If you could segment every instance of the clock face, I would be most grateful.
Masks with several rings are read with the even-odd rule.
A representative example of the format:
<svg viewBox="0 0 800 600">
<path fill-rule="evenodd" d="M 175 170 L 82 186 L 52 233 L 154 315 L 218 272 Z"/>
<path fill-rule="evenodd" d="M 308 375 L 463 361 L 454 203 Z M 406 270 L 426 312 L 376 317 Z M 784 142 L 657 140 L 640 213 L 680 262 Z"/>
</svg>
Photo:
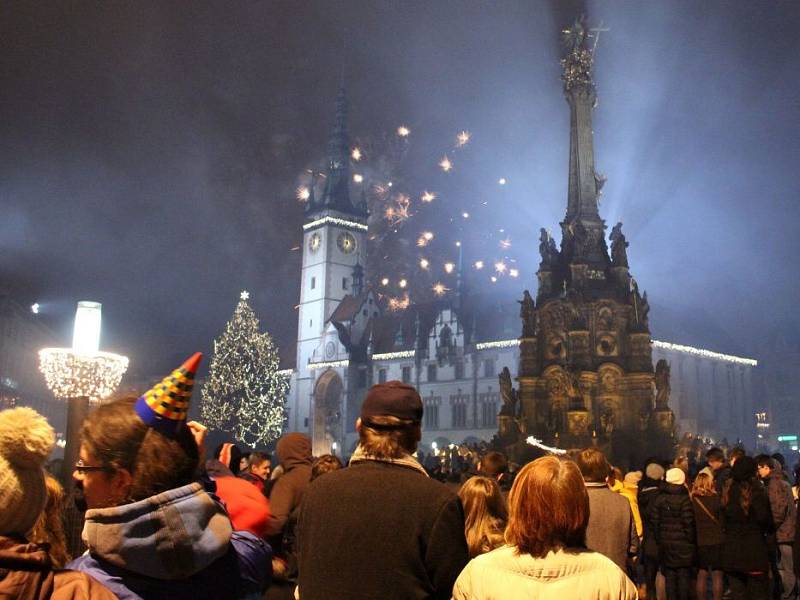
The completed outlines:
<svg viewBox="0 0 800 600">
<path fill-rule="evenodd" d="M 335 355 L 336 351 L 336 347 L 334 343 L 330 341 L 326 343 L 325 352 L 326 358 L 331 358 Z"/>
<path fill-rule="evenodd" d="M 340 251 L 345 254 L 349 254 L 356 250 L 356 240 L 353 235 L 347 232 L 343 232 L 338 236 L 337 241 L 337 245 Z"/>
<path fill-rule="evenodd" d="M 308 245 L 309 249 L 312 253 L 317 251 L 321 245 L 321 237 L 319 233 L 315 233 L 309 238 Z"/>
</svg>

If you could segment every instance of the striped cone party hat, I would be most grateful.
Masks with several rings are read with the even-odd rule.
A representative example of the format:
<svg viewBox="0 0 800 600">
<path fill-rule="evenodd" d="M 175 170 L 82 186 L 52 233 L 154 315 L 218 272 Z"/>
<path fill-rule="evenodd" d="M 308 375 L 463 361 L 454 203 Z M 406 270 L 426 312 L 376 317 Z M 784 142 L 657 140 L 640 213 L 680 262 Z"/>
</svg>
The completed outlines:
<svg viewBox="0 0 800 600">
<path fill-rule="evenodd" d="M 139 417 L 149 426 L 168 436 L 173 436 L 186 421 L 196 372 L 202 359 L 202 353 L 197 352 L 188 359 L 178 368 L 156 385 L 137 399 L 135 409 Z"/>
</svg>

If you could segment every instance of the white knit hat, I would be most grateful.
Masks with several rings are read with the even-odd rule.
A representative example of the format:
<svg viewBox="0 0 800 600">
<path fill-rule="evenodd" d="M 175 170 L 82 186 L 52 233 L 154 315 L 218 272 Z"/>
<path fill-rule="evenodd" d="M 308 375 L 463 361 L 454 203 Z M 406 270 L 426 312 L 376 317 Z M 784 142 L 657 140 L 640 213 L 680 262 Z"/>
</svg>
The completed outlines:
<svg viewBox="0 0 800 600">
<path fill-rule="evenodd" d="M 686 478 L 685 473 L 682 469 L 678 468 L 670 468 L 666 473 L 666 482 L 671 484 L 680 485 L 684 485 Z"/>
<path fill-rule="evenodd" d="M 24 407 L 0 411 L 0 535 L 18 534 L 24 536 L 33 526 L 45 506 L 46 494 L 43 466 L 55 443 L 55 433 L 45 418 L 33 409 Z"/>
</svg>

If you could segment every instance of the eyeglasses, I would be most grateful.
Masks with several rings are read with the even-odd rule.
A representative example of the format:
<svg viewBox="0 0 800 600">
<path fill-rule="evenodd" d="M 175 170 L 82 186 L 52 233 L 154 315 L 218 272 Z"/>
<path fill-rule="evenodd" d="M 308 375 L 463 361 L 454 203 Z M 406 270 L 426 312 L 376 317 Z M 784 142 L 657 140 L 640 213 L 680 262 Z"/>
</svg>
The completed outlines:
<svg viewBox="0 0 800 600">
<path fill-rule="evenodd" d="M 88 472 L 101 471 L 107 470 L 107 467 L 102 466 L 88 465 L 84 464 L 83 460 L 80 458 L 74 466 L 75 471 L 82 475 Z"/>
</svg>

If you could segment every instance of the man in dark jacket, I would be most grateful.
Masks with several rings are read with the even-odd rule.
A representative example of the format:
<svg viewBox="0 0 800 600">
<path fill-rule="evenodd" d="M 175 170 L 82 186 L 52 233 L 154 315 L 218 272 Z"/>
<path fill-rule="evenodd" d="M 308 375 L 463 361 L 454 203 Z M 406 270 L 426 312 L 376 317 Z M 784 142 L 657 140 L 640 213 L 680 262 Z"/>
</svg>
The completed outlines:
<svg viewBox="0 0 800 600">
<path fill-rule="evenodd" d="M 415 388 L 397 381 L 391 381 L 370 387 L 355 425 L 360 439 L 348 468 L 332 472 L 315 480 L 309 488 L 301 505 L 298 528 L 299 593 L 302 600 L 367 598 L 450 599 L 455 579 L 468 561 L 468 551 L 464 533 L 464 513 L 458 497 L 444 485 L 430 479 L 420 464 L 411 456 L 419 441 L 423 405 Z"/>
<path fill-rule="evenodd" d="M 757 459 L 758 475 L 766 487 L 775 528 L 775 538 L 776 546 L 773 546 L 772 560 L 782 585 L 782 598 L 789 599 L 795 597 L 795 578 L 793 564 L 793 547 L 794 543 L 796 514 L 793 497 L 790 485 L 783 479 L 781 467 L 777 460 L 766 455 L 760 455 Z"/>
<path fill-rule="evenodd" d="M 668 599 L 688 600 L 691 573 L 694 562 L 696 545 L 694 513 L 685 482 L 685 472 L 679 468 L 670 468 L 666 474 L 666 482 L 662 488 L 662 492 L 655 500 L 652 509 L 652 525 L 659 551 L 659 563 L 666 580 L 666 594 Z"/>
</svg>

